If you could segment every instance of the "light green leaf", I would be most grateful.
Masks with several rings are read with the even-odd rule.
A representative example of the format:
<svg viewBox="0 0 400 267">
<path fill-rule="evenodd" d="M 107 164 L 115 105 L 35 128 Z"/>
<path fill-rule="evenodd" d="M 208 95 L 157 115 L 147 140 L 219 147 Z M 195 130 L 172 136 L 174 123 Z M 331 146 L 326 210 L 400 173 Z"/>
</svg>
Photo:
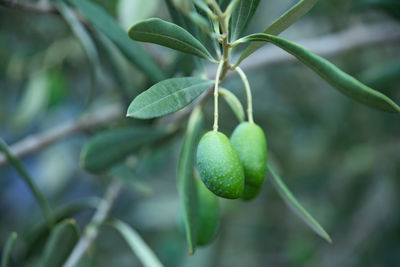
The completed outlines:
<svg viewBox="0 0 400 267">
<path fill-rule="evenodd" d="M 118 0 L 117 13 L 118 19 L 123 26 L 126 30 L 134 23 L 140 20 L 146 19 L 156 12 L 157 9 L 160 5 L 160 0 L 145 0 L 147 1 L 139 0 Z"/>
<path fill-rule="evenodd" d="M 144 146 L 148 145 L 157 141 L 166 136 L 168 132 L 163 129 L 158 129 L 151 127 L 131 127 L 127 128 L 108 130 L 98 134 L 89 140 L 85 145 L 81 153 L 81 163 L 83 167 L 90 172 L 95 173 L 103 172 L 124 159 L 130 154 L 134 153 Z"/>
<path fill-rule="evenodd" d="M 285 202 L 304 222 L 315 232 L 321 237 L 330 243 L 332 243 L 332 240 L 325 230 L 322 227 L 297 200 L 281 179 L 275 172 L 269 164 L 266 169 L 271 173 L 272 177 L 271 182 L 282 198 Z"/>
<path fill-rule="evenodd" d="M 149 77 L 152 81 L 156 82 L 164 79 L 165 75 L 148 53 L 138 44 L 129 39 L 126 33 L 116 21 L 103 9 L 94 3 L 88 0 L 69 0 L 72 4 L 76 6 L 91 23 L 100 31 L 113 41 L 116 45 L 126 57 Z"/>
<path fill-rule="evenodd" d="M 291 54 L 297 58 L 342 93 L 359 102 L 367 105 L 387 112 L 400 113 L 400 108 L 398 105 L 385 95 L 365 85 L 353 77 L 339 69 L 334 64 L 304 48 L 285 39 L 276 36 L 265 34 L 253 34 L 238 40 L 238 43 L 250 41 L 259 41 L 270 42 Z"/>
<path fill-rule="evenodd" d="M 137 41 L 148 42 L 157 44 L 186 53 L 214 61 L 212 57 L 206 48 L 202 45 L 200 41 L 198 40 L 187 31 L 178 25 L 156 18 L 149 19 L 138 22 L 131 26 L 128 32 L 130 38 Z"/>
<path fill-rule="evenodd" d="M 197 236 L 197 191 L 194 176 L 194 156 L 202 128 L 203 116 L 200 108 L 198 107 L 193 110 L 190 116 L 178 163 L 177 180 L 177 185 L 180 202 L 180 212 L 181 210 L 186 239 L 188 244 L 189 254 L 194 254 Z"/>
<path fill-rule="evenodd" d="M 180 78 L 173 78 L 165 80 L 154 85 L 147 90 L 136 97 L 130 105 L 127 112 L 127 116 L 136 118 L 147 119 L 163 116 L 177 111 L 189 104 L 202 93 L 208 89 L 213 83 L 213 81 L 192 77 L 182 77 Z"/>
<path fill-rule="evenodd" d="M 26 124 L 34 122 L 45 109 L 48 104 L 49 96 L 48 71 L 42 69 L 30 74 L 27 84 L 22 96 L 21 100 L 16 108 L 14 116 L 10 118 L 15 126 L 19 128 L 24 127 Z"/>
<path fill-rule="evenodd" d="M 232 93 L 230 91 L 223 88 L 219 88 L 219 93 L 227 103 L 234 113 L 239 121 L 239 122 L 243 122 L 245 120 L 245 116 L 243 107 L 241 103 L 237 97 Z"/>
<path fill-rule="evenodd" d="M 137 256 L 141 262 L 145 267 L 162 267 L 162 264 L 155 254 L 151 249 L 134 229 L 127 224 L 121 221 L 115 219 L 111 224 L 122 236 L 126 241 L 131 249 Z"/>
<path fill-rule="evenodd" d="M 310 11 L 312 7 L 316 4 L 318 0 L 300 0 L 299 2 L 282 15 L 263 31 L 264 34 L 278 35 L 285 30 L 291 25 L 302 17 Z M 242 54 L 236 64 L 238 66 L 241 62 L 255 51 L 265 44 L 261 42 L 255 42 L 250 44 Z"/>
<path fill-rule="evenodd" d="M 17 233 L 13 232 L 12 232 L 8 238 L 4 247 L 2 254 L 1 267 L 9 267 L 10 265 L 11 258 L 13 249 L 17 238 Z"/>
<path fill-rule="evenodd" d="M 259 5 L 260 0 L 239 0 L 235 7 L 234 11 L 233 11 L 230 23 L 230 39 L 234 41 L 235 40 L 240 36 L 247 27 L 256 10 L 258 5 Z"/>
<path fill-rule="evenodd" d="M 69 25 L 72 31 L 78 39 L 84 50 L 87 56 L 90 63 L 91 71 L 91 98 L 95 92 L 97 83 L 97 79 L 101 74 L 100 62 L 98 53 L 96 47 L 89 34 L 80 22 L 78 17 L 75 12 L 70 9 L 68 5 L 61 1 L 54 1 L 54 4 L 62 16 Z"/>
<path fill-rule="evenodd" d="M 58 223 L 52 231 L 44 249 L 41 260 L 41 267 L 52 267 L 61 266 L 65 261 L 72 251 L 79 239 L 79 231 L 77 226 L 74 220 L 69 219 Z"/>
</svg>

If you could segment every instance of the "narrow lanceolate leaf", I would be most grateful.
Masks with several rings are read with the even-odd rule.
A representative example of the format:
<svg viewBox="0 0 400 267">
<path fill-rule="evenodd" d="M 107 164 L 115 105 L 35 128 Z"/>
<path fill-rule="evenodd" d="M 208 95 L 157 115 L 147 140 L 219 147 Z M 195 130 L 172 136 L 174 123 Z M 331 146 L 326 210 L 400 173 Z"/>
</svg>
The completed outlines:
<svg viewBox="0 0 400 267">
<path fill-rule="evenodd" d="M 162 264 L 155 254 L 151 249 L 134 229 L 127 224 L 121 221 L 117 220 L 110 223 L 122 236 L 126 241 L 133 253 L 135 253 L 141 262 L 145 267 L 162 267 Z"/>
<path fill-rule="evenodd" d="M 267 168 L 270 173 L 272 177 L 271 181 L 273 185 L 287 205 L 315 232 L 321 237 L 330 243 L 332 243 L 332 240 L 325 230 L 322 227 L 310 214 L 298 201 L 281 179 L 272 168 L 268 164 Z"/>
<path fill-rule="evenodd" d="M 72 31 L 80 42 L 87 56 L 90 63 L 91 71 L 91 94 L 92 96 L 96 88 L 97 78 L 101 75 L 100 62 L 98 53 L 96 47 L 89 34 L 80 22 L 78 17 L 75 12 L 72 11 L 64 2 L 60 1 L 55 1 L 55 7 L 58 9 L 62 16 L 69 25 Z"/>
<path fill-rule="evenodd" d="M 213 81 L 192 77 L 184 77 L 180 78 L 173 78 L 165 80 L 154 85 L 147 90 L 136 97 L 130 105 L 127 112 L 127 116 L 136 118 L 147 119 L 163 116 L 177 111 L 191 103 L 196 98 L 213 84 Z"/>
<path fill-rule="evenodd" d="M 63 221 L 56 225 L 52 231 L 50 236 L 46 244 L 42 255 L 41 262 L 40 266 L 44 267 L 48 267 L 61 266 L 65 261 L 72 251 L 79 239 L 79 231 L 77 226 L 74 220 L 67 219 Z"/>
<path fill-rule="evenodd" d="M 287 40 L 276 36 L 265 34 L 253 34 L 241 39 L 238 43 L 249 41 L 259 41 L 270 42 L 291 54 L 297 58 L 342 93 L 359 102 L 386 112 L 400 113 L 400 108 L 398 105 L 385 95 L 365 85 L 353 77 L 338 68 L 327 60 L 302 47 Z"/>
<path fill-rule="evenodd" d="M 138 22 L 131 26 L 128 32 L 130 38 L 137 41 L 153 43 L 168 47 L 182 52 L 194 55 L 211 60 L 214 60 L 207 49 L 203 46 L 199 40 L 198 40 L 187 31 L 178 25 L 156 18 L 149 19 Z"/>
<path fill-rule="evenodd" d="M 197 235 L 197 202 L 196 187 L 194 177 L 194 156 L 197 144 L 199 140 L 202 127 L 202 121 L 203 117 L 200 108 L 195 108 L 192 113 L 189 120 L 184 140 L 178 163 L 177 184 L 180 201 L 180 207 L 186 238 L 188 245 L 189 254 L 194 254 Z"/>
<path fill-rule="evenodd" d="M 232 15 L 230 23 L 230 31 L 231 37 L 230 35 L 232 41 L 236 40 L 243 32 L 247 27 L 256 10 L 258 5 L 259 5 L 260 0 L 239 0 Z"/>
<path fill-rule="evenodd" d="M 300 0 L 299 2 L 282 15 L 263 31 L 264 34 L 278 35 L 285 30 L 291 25 L 302 17 L 310 11 L 312 7 L 316 4 L 318 0 Z M 240 57 L 238 61 L 237 65 L 255 51 L 265 44 L 261 42 L 254 42 L 249 45 Z"/>
<path fill-rule="evenodd" d="M 49 227 L 52 227 L 54 221 L 53 214 L 49 204 L 43 194 L 36 185 L 33 178 L 30 175 L 27 170 L 23 165 L 21 161 L 14 155 L 4 140 L 0 136 L 0 150 L 4 153 L 8 160 L 15 168 L 24 180 L 35 197 L 41 208 L 45 218 Z"/>
<path fill-rule="evenodd" d="M 228 90 L 221 88 L 219 89 L 219 93 L 227 103 L 232 110 L 239 121 L 239 122 L 243 122 L 245 120 L 245 116 L 243 107 L 238 98 L 232 93 Z"/>
<path fill-rule="evenodd" d="M 91 138 L 85 145 L 81 154 L 81 163 L 84 168 L 90 172 L 95 173 L 103 172 L 118 163 L 125 159 L 128 155 L 138 151 L 142 147 L 157 141 L 166 136 L 168 132 L 163 129 L 158 129 L 151 127 L 131 127 L 127 128 L 117 129 L 105 131 Z"/>
<path fill-rule="evenodd" d="M 17 234 L 14 232 L 12 233 L 11 233 L 7 240 L 2 253 L 1 267 L 9 267 L 10 265 L 11 258 L 13 249 L 17 238 Z"/>
<path fill-rule="evenodd" d="M 77 7 L 90 22 L 100 31 L 113 41 L 116 45 L 126 57 L 149 77 L 152 81 L 156 82 L 165 78 L 165 75 L 148 53 L 138 44 L 129 39 L 126 33 L 116 21 L 103 9 L 94 3 L 88 0 L 69 0 L 73 5 Z"/>
</svg>

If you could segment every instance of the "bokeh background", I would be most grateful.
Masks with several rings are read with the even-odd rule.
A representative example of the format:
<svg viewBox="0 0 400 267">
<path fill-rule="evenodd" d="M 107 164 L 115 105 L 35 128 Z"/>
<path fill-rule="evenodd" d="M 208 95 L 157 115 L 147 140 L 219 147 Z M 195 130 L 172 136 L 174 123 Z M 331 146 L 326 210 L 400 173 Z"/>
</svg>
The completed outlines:
<svg viewBox="0 0 400 267">
<path fill-rule="evenodd" d="M 188 257 L 185 239 L 178 227 L 178 196 L 176 184 L 177 163 L 186 122 L 181 123 L 182 131 L 158 146 L 146 149 L 132 159 L 139 162 L 136 172 L 132 175 L 132 186 L 125 186 L 110 215 L 124 220 L 137 230 L 166 266 L 392 266 L 400 266 L 400 116 L 378 111 L 362 105 L 344 96 L 302 64 L 280 56 L 279 51 L 268 48 L 257 56 L 246 59 L 248 77 L 253 91 L 255 120 L 264 130 L 267 136 L 270 160 L 293 193 L 331 235 L 334 244 L 328 244 L 317 236 L 285 205 L 267 178 L 260 196 L 250 203 L 237 200 L 221 200 L 222 216 L 219 235 L 212 245 L 197 250 L 194 256 Z M 69 204 L 94 201 L 104 194 L 105 188 L 112 178 L 108 176 L 94 176 L 81 169 L 79 161 L 81 149 L 87 140 L 97 132 L 120 125 L 142 124 L 124 116 L 124 111 L 135 95 L 147 88 L 150 83 L 110 42 L 89 25 L 91 34 L 99 52 L 100 61 L 96 84 L 92 87 L 91 66 L 79 42 L 60 15 L 0 6 L 0 135 L 10 146 L 29 136 L 42 133 L 60 125 L 81 121 L 94 114 L 101 114 L 112 106 L 122 111 L 111 120 L 75 132 L 46 147 L 24 156 L 23 162 L 56 211 Z M 320 0 L 311 12 L 285 31 L 282 36 L 293 41 L 303 41 L 317 49 L 333 51 L 324 55 L 340 68 L 400 103 L 400 38 L 398 34 L 400 7 L 397 1 L 372 1 Z M 19 235 L 14 262 L 19 267 L 25 257 L 26 266 L 33 266 L 39 255 L 41 243 L 35 238 L 35 232 L 43 222 L 41 211 L 28 188 L 11 165 L 1 164 L 0 169 L 0 243 L 2 248 L 10 232 L 16 231 Z M 105 226 L 79 266 L 140 266 L 139 261 L 116 231 Z M 125 29 L 137 20 L 152 16 L 171 20 L 163 0 L 141 1 L 127 0 L 96 1 L 118 20 Z M 297 1 L 291 0 L 262 1 L 246 33 L 259 32 Z M 152 45 L 142 44 L 167 72 L 178 66 L 177 76 L 185 72 L 185 62 L 176 63 L 179 53 Z M 229 135 L 238 123 L 226 104 L 221 102 L 220 128 Z M 334 49 L 336 45 L 343 46 L 356 42 L 359 34 L 373 37 L 383 33 L 390 37 L 373 43 L 366 40 L 350 49 Z M 245 102 L 244 91 L 237 76 L 233 75 L 223 84 Z M 85 209 L 73 215 L 82 229 L 90 219 L 94 209 Z M 205 130 L 211 128 L 213 106 L 210 100 L 204 107 L 207 120 Z M 340 39 L 341 33 L 355 29 L 354 34 Z M 261 59 L 261 63 L 252 67 L 251 62 Z M 327 40 L 331 40 L 318 45 L 318 40 Z"/>
</svg>

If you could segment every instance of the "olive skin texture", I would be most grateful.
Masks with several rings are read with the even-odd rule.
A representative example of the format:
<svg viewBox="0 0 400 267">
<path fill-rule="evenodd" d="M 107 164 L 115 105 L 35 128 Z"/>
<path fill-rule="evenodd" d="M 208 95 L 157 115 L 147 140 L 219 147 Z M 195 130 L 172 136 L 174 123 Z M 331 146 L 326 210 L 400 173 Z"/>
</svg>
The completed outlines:
<svg viewBox="0 0 400 267">
<path fill-rule="evenodd" d="M 244 190 L 242 195 L 241 198 L 246 201 L 249 201 L 253 199 L 258 195 L 261 190 L 262 186 L 262 184 L 258 185 L 253 185 L 245 183 Z"/>
<path fill-rule="evenodd" d="M 231 141 L 232 145 L 237 153 L 243 166 L 244 171 L 245 175 L 245 183 L 250 185 L 257 186 L 261 185 L 265 180 L 267 164 L 267 144 L 264 132 L 259 126 L 253 123 L 245 122 L 241 122 L 235 129 L 231 136 Z"/>
<path fill-rule="evenodd" d="M 244 173 L 242 164 L 232 145 L 227 137 L 222 133 L 215 131 L 208 131 L 200 140 L 197 150 L 197 165 L 200 176 L 207 188 L 215 194 L 221 197 L 232 199 L 238 198 L 242 195 L 244 187 Z"/>
<path fill-rule="evenodd" d="M 204 184 L 201 179 L 196 179 L 197 195 L 198 198 L 197 203 L 197 245 L 203 246 L 208 244 L 212 242 L 215 238 L 217 234 L 219 225 L 219 210 L 218 197 L 210 191 Z"/>
</svg>

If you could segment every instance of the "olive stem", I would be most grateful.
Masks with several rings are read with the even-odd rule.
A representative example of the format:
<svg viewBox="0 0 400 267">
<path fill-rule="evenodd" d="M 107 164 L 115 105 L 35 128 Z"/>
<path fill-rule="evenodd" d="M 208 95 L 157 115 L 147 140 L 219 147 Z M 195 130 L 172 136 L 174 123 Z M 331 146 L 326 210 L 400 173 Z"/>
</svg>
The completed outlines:
<svg viewBox="0 0 400 267">
<path fill-rule="evenodd" d="M 254 123 L 253 116 L 252 99 L 251 90 L 247 77 L 241 68 L 237 66 L 235 69 L 235 70 L 239 75 L 242 80 L 243 83 L 245 88 L 247 100 L 247 110 L 248 120 L 250 123 Z"/>
<path fill-rule="evenodd" d="M 218 90 L 221 72 L 224 65 L 224 60 L 221 60 L 218 67 L 215 80 L 214 91 L 214 120 L 213 131 L 218 131 L 218 94 L 219 96 Z"/>
</svg>

